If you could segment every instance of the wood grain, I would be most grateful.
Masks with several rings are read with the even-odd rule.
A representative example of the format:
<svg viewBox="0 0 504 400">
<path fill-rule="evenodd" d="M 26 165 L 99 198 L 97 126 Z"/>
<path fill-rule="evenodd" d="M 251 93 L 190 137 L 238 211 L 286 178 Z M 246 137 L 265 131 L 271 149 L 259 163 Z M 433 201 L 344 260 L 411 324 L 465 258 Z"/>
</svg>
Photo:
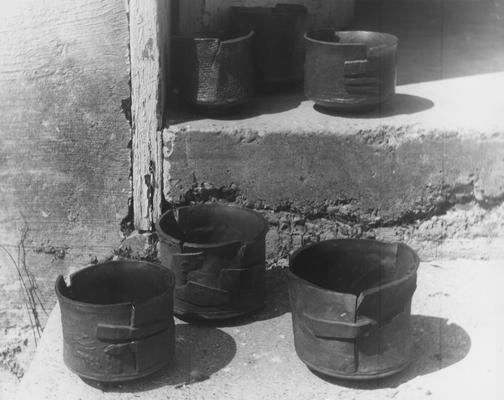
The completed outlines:
<svg viewBox="0 0 504 400">
<path fill-rule="evenodd" d="M 132 146 L 133 156 L 133 207 L 135 228 L 142 230 L 150 230 L 153 223 L 160 217 L 162 198 L 162 138 L 161 131 L 163 124 L 163 114 L 166 89 L 165 78 L 168 46 L 166 42 L 169 36 L 168 16 L 169 2 L 165 0 L 129 0 L 130 28 L 131 74 L 133 134 Z"/>
<path fill-rule="evenodd" d="M 0 166 L 0 243 L 10 245 L 19 241 L 19 228 L 26 224 L 29 230 L 29 240 L 35 245 L 49 242 L 57 246 L 68 245 L 83 249 L 111 247 L 120 240 L 120 222 L 128 213 L 130 154 L 130 126 L 120 106 L 129 99 L 128 25 L 123 0 L 50 0 L 42 2 L 38 0 L 20 0 L 15 2 L 1 2 L 0 9 Z"/>
</svg>

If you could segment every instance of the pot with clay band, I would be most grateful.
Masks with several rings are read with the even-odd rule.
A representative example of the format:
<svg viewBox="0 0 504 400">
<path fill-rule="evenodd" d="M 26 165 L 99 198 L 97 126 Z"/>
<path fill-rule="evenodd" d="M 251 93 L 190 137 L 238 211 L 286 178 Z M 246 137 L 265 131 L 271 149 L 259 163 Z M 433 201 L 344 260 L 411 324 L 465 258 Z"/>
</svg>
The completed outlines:
<svg viewBox="0 0 504 400">
<path fill-rule="evenodd" d="M 162 368 L 172 361 L 174 353 L 175 335 L 173 313 L 173 299 L 174 275 L 164 267 L 146 262 L 126 261 L 115 261 L 92 266 L 77 272 L 70 276 L 69 286 L 60 275 L 56 282 L 55 289 L 60 305 L 63 334 L 63 359 L 68 368 L 82 378 L 105 383 L 128 381 L 146 376 Z"/>
<path fill-rule="evenodd" d="M 320 30 L 305 34 L 306 52 L 305 75 L 305 95 L 319 106 L 339 112 L 355 112 L 371 110 L 391 98 L 395 94 L 396 76 L 396 55 L 398 44 L 397 37 L 384 33 L 364 31 L 344 31 Z"/>
<path fill-rule="evenodd" d="M 215 112 L 229 112 L 250 100 L 255 95 L 252 46 L 253 30 L 246 33 L 201 33 L 190 36 L 173 36 L 173 83 L 181 98 L 187 103 L 204 111 Z"/>
<path fill-rule="evenodd" d="M 174 302 L 175 313 L 182 318 L 222 319 L 234 317 L 252 312 L 263 306 L 265 287 L 265 238 L 268 228 L 266 220 L 258 213 L 248 209 L 220 204 L 202 204 L 183 207 L 167 212 L 162 215 L 156 226 L 157 233 L 159 237 L 159 255 L 161 263 L 174 272 L 176 279 Z"/>
<path fill-rule="evenodd" d="M 300 359 L 310 368 L 322 374 L 338 378 L 363 380 L 383 377 L 399 372 L 412 361 L 412 343 L 410 321 L 412 296 L 415 291 L 419 258 L 412 249 L 402 243 L 386 243 L 377 241 L 345 239 L 323 241 L 300 249 L 291 256 L 288 274 L 289 292 L 292 311 L 295 349 Z"/>
<path fill-rule="evenodd" d="M 264 91 L 287 88 L 304 80 L 304 61 L 305 49 L 303 36 L 307 29 L 308 23 L 308 13 L 305 6 L 296 4 L 278 4 L 273 7 L 239 7 L 235 6 L 230 8 L 231 20 L 235 26 L 244 27 L 255 31 L 254 44 L 254 51 L 257 87 Z"/>
</svg>

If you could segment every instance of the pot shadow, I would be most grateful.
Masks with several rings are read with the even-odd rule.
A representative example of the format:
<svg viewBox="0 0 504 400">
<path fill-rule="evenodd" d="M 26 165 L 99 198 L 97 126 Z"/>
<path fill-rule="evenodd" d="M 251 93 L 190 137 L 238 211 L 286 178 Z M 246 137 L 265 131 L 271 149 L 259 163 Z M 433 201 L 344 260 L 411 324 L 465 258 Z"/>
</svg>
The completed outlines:
<svg viewBox="0 0 504 400">
<path fill-rule="evenodd" d="M 177 324 L 175 336 L 175 354 L 168 366 L 146 377 L 128 382 L 111 384 L 107 384 L 84 380 L 88 384 L 105 392 L 132 393 L 143 392 L 170 385 L 177 388 L 208 379 L 213 374 L 225 367 L 234 358 L 237 348 L 235 340 L 229 335 L 221 330 L 212 327 L 196 326 L 188 324 Z"/>
<path fill-rule="evenodd" d="M 314 105 L 314 109 L 320 113 L 332 116 L 336 116 L 346 118 L 369 119 L 383 118 L 392 116 L 418 113 L 432 108 L 434 104 L 431 100 L 419 96 L 397 93 L 391 99 L 372 110 L 360 113 L 358 112 L 342 112 L 332 111 L 329 109 Z"/>
<path fill-rule="evenodd" d="M 222 320 L 208 320 L 193 318 L 183 318 L 184 321 L 200 326 L 227 327 L 243 326 L 254 322 L 272 319 L 280 316 L 291 311 L 288 290 L 287 276 L 284 269 L 274 268 L 276 269 L 267 270 L 265 275 L 266 285 L 266 291 L 263 308 L 245 315 L 233 318 Z"/>
<path fill-rule="evenodd" d="M 185 103 L 178 99 L 173 99 L 170 103 L 170 114 L 174 117 L 169 120 L 170 125 L 178 124 L 186 122 L 192 122 L 205 119 L 225 121 L 235 121 L 247 119 L 262 115 L 284 112 L 297 107 L 306 99 L 303 93 L 302 86 L 297 84 L 277 92 L 259 92 L 247 103 L 228 109 L 222 111 L 195 107 Z"/>
<path fill-rule="evenodd" d="M 365 381 L 354 381 L 326 376 L 310 369 L 313 373 L 329 383 L 354 389 L 369 390 L 384 388 L 396 388 L 400 385 L 407 382 L 416 377 L 433 373 L 463 360 L 469 352 L 471 347 L 471 339 L 467 332 L 461 327 L 454 323 L 450 323 L 444 318 L 420 315 L 411 315 L 411 321 L 413 344 L 412 363 L 402 371 L 389 377 L 373 379 Z"/>
</svg>

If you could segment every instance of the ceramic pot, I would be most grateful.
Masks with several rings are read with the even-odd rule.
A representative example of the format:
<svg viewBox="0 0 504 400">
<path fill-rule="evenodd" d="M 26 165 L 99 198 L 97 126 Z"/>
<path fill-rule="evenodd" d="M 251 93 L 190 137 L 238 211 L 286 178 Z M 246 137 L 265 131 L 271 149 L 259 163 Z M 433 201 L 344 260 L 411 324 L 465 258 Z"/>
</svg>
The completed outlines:
<svg viewBox="0 0 504 400">
<path fill-rule="evenodd" d="M 320 373 L 338 378 L 351 379 L 371 379 L 384 377 L 399 372 L 407 366 L 412 358 L 412 342 L 410 322 L 412 296 L 416 288 L 417 272 L 419 259 L 413 250 L 403 244 L 348 239 L 323 241 L 300 249 L 291 256 L 288 277 L 289 293 L 292 311 L 295 348 L 299 357 L 307 366 Z"/>
<path fill-rule="evenodd" d="M 173 315 L 173 292 L 175 280 L 173 274 L 161 266 L 145 262 L 127 261 L 118 261 L 99 264 L 83 269 L 71 275 L 68 286 L 62 276 L 58 277 L 55 288 L 60 306 L 63 334 L 63 359 L 69 369 L 83 378 L 100 382 L 122 382 L 140 378 L 150 374 L 164 367 L 173 359 L 175 340 L 175 331 Z"/>
<path fill-rule="evenodd" d="M 183 100 L 191 105 L 210 111 L 228 111 L 249 101 L 254 96 L 254 79 L 252 46 L 253 30 L 244 35 L 226 34 L 219 33 L 199 34 L 192 36 L 173 36 L 173 70 L 174 86 Z"/>
<path fill-rule="evenodd" d="M 395 93 L 396 77 L 396 53 L 398 45 L 398 39 L 391 34 L 363 31 L 343 31 L 321 30 L 305 34 L 306 50 L 305 79 L 305 95 L 319 106 L 337 111 L 348 112 L 366 111 L 375 108 L 392 97 Z"/>
<path fill-rule="evenodd" d="M 249 313 L 263 306 L 265 283 L 265 236 L 268 229 L 267 222 L 260 214 L 247 209 L 219 204 L 202 204 L 178 208 L 162 215 L 156 226 L 156 230 L 159 237 L 159 255 L 161 263 L 174 272 L 176 279 L 174 302 L 175 313 L 182 318 L 225 319 Z"/>
</svg>

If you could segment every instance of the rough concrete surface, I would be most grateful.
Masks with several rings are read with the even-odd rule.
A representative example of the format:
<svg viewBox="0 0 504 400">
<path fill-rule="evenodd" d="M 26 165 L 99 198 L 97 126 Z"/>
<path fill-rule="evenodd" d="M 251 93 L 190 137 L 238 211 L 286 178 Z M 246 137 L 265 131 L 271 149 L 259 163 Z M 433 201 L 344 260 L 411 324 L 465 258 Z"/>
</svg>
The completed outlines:
<svg viewBox="0 0 504 400">
<path fill-rule="evenodd" d="M 301 246 L 322 240 L 348 238 L 364 238 L 407 243 L 418 253 L 423 260 L 464 258 L 483 259 L 504 258 L 504 205 L 489 210 L 472 203 L 454 206 L 444 214 L 424 220 L 384 227 L 368 228 L 362 225 L 328 217 L 305 219 L 294 213 L 265 211 L 262 212 L 268 221 L 270 226 L 266 239 L 267 261 L 269 267 L 283 267 L 288 265 L 288 255 Z"/>
<path fill-rule="evenodd" d="M 504 303 L 500 288 L 504 273 L 504 260 L 483 261 L 466 259 L 450 261 L 439 260 L 421 264 L 418 277 L 418 287 L 414 296 L 411 321 L 413 331 L 414 351 L 413 363 L 401 374 L 384 380 L 355 383 L 334 380 L 315 375 L 297 358 L 293 346 L 291 316 L 287 297 L 285 276 L 278 270 L 268 272 L 268 296 L 265 309 L 252 316 L 221 325 L 191 325 L 177 320 L 176 355 L 170 367 L 138 382 L 114 387 L 92 387 L 68 371 L 62 361 L 62 341 L 59 308 L 52 312 L 32 366 L 23 379 L 17 399 L 130 399 L 143 398 L 154 399 L 367 399 L 467 399 L 480 398 L 495 400 L 504 398 L 504 389 L 502 385 L 504 348 L 500 330 L 504 325 L 502 310 Z"/>
<path fill-rule="evenodd" d="M 395 33 L 400 38 L 397 94 L 391 101 L 372 113 L 336 116 L 314 108 L 313 102 L 306 100 L 299 89 L 282 95 L 259 96 L 239 113 L 228 117 L 207 117 L 176 109 L 171 112 L 174 123 L 165 135 L 164 191 L 168 200 L 176 203 L 197 197 L 199 188 L 207 187 L 255 208 L 284 209 L 303 214 L 327 215 L 329 207 L 336 216 L 366 224 L 388 225 L 426 218 L 443 212 L 453 204 L 473 200 L 483 203 L 499 204 L 504 197 L 504 120 L 500 117 L 504 112 L 504 28 L 501 19 L 504 14 L 499 5 L 487 2 L 442 2 L 441 1 L 375 2 L 358 5 L 355 27 Z"/>
</svg>

